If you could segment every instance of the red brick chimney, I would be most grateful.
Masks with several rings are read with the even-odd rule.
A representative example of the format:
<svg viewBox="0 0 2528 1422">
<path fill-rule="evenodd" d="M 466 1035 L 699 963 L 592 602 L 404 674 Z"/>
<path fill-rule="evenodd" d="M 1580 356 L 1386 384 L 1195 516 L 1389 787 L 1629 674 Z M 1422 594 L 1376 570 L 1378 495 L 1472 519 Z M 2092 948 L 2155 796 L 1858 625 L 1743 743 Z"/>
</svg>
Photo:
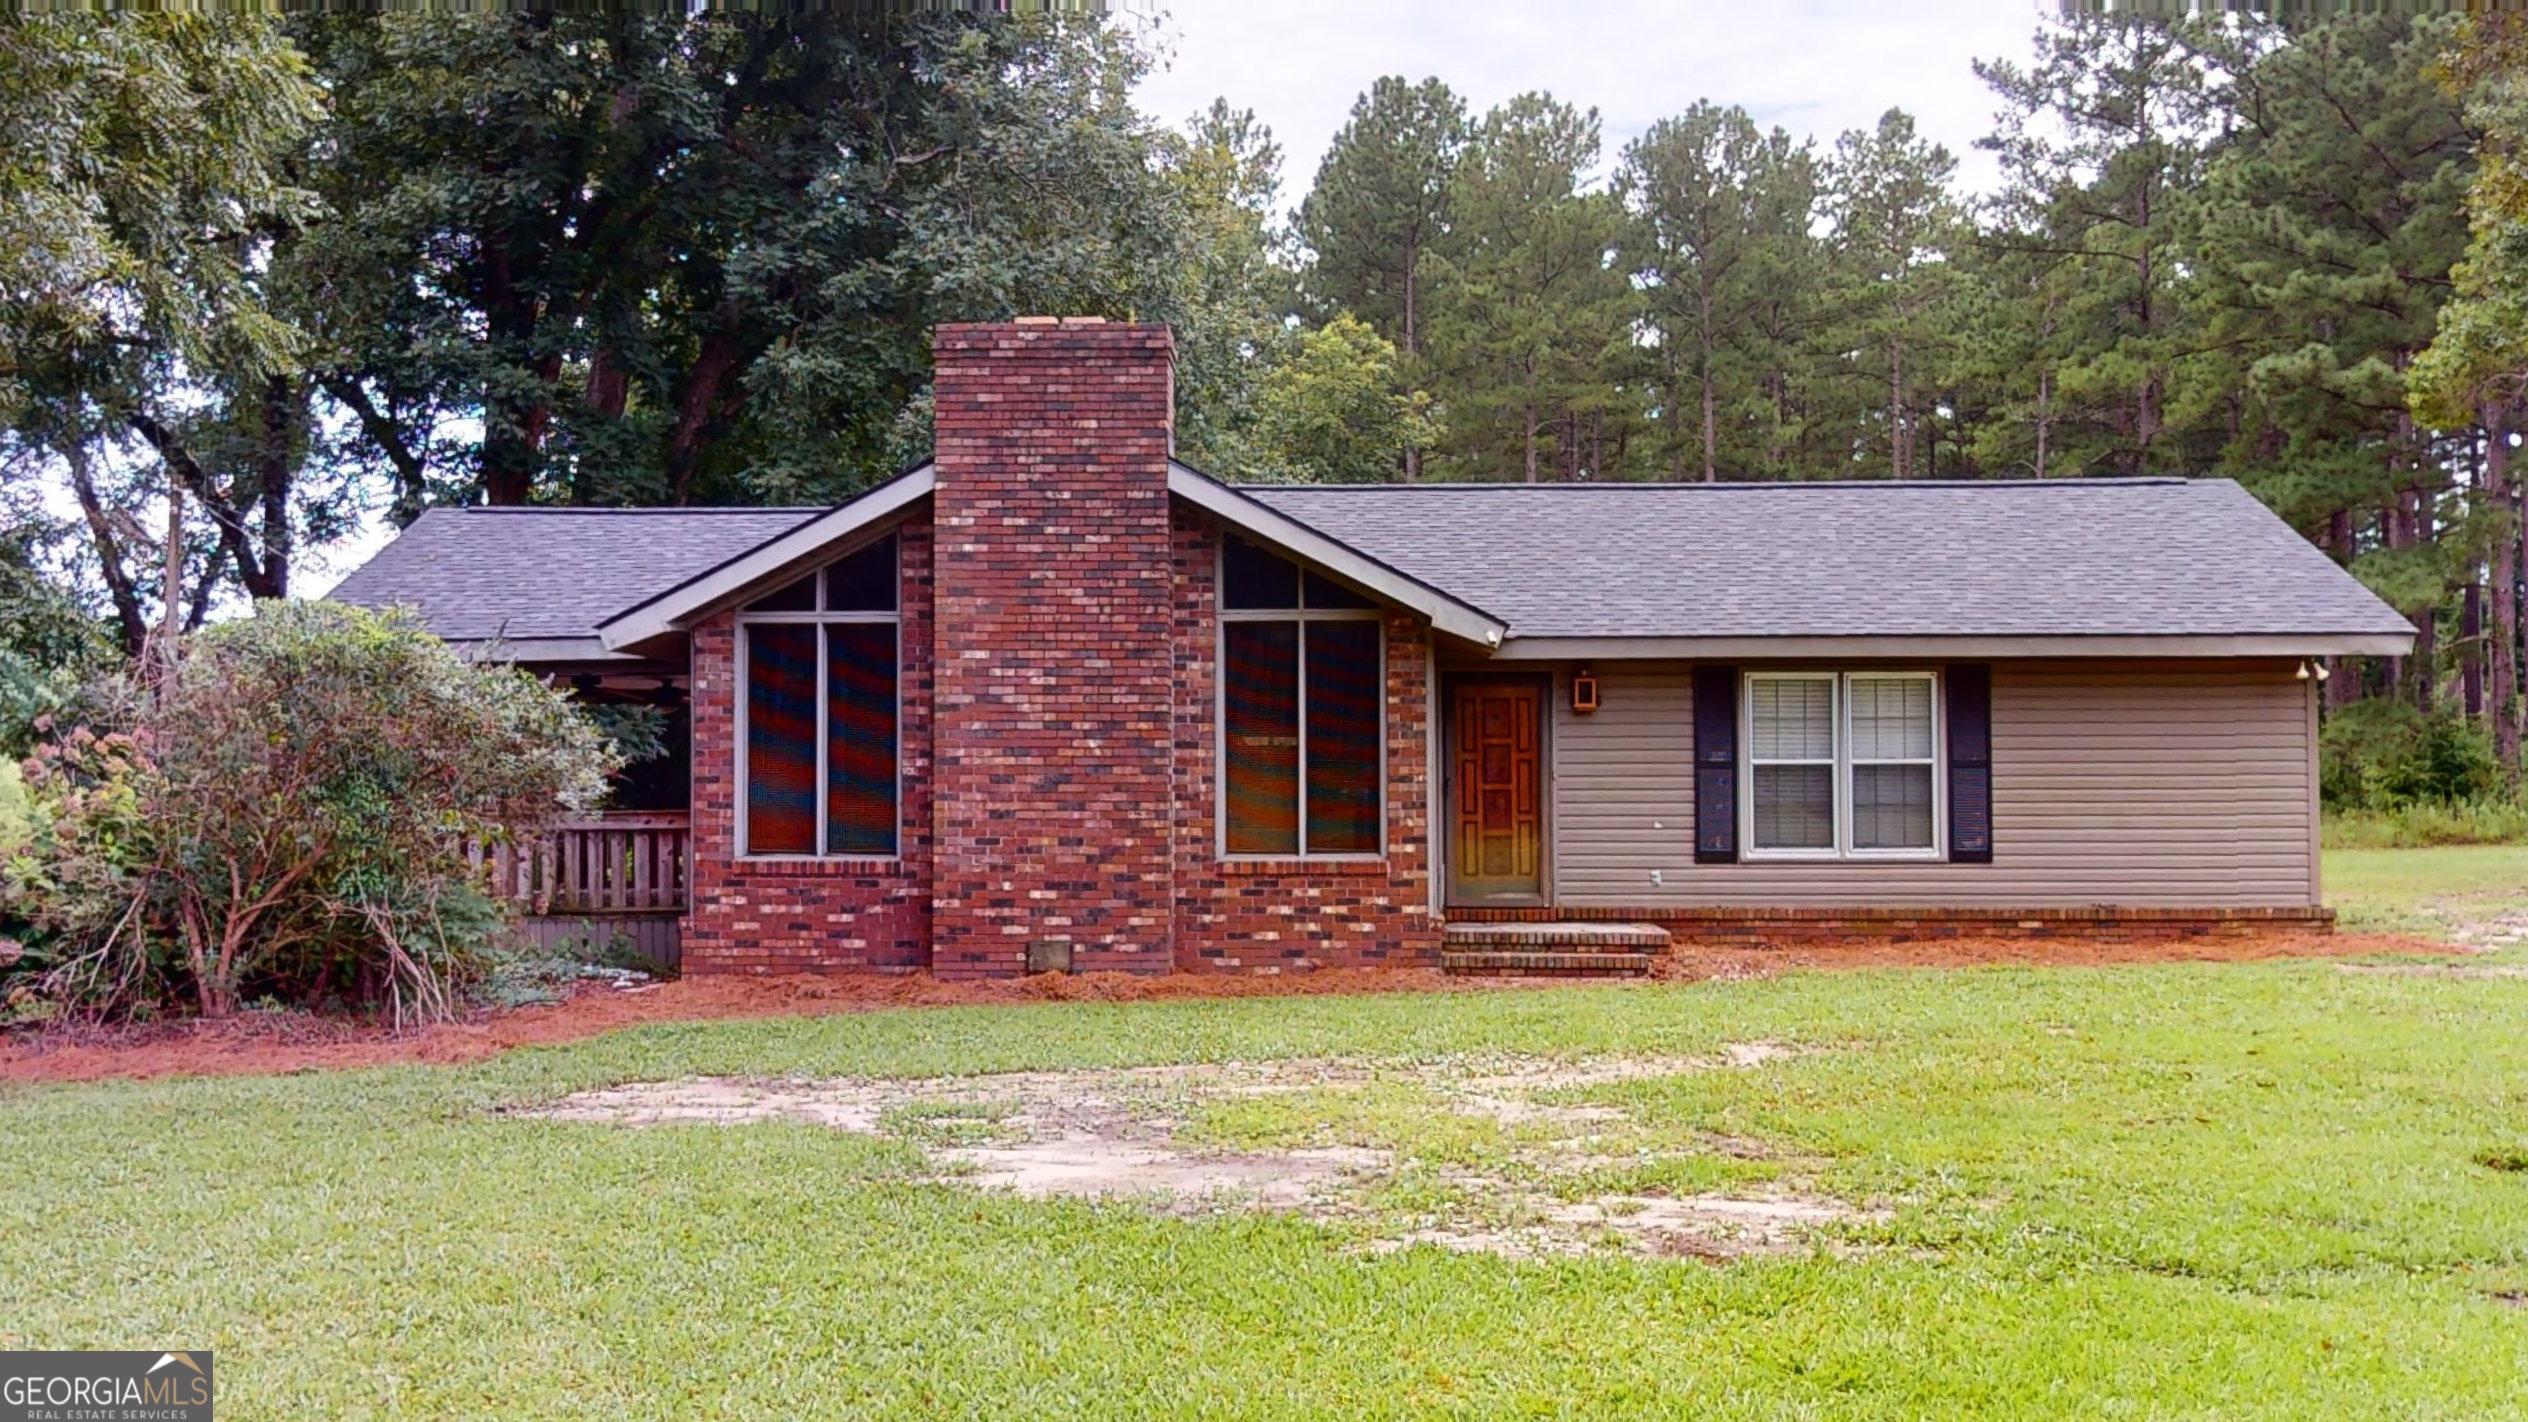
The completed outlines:
<svg viewBox="0 0 2528 1422">
<path fill-rule="evenodd" d="M 1168 476 L 1173 434 L 1172 338 L 1166 327 L 1107 323 L 1095 318 L 1021 318 L 1017 323 L 943 326 L 935 334 L 936 495 L 934 970 L 943 976 L 1002 975 L 1065 962 L 1076 970 L 1168 970 L 1172 949 L 1172 608 Z"/>
</svg>

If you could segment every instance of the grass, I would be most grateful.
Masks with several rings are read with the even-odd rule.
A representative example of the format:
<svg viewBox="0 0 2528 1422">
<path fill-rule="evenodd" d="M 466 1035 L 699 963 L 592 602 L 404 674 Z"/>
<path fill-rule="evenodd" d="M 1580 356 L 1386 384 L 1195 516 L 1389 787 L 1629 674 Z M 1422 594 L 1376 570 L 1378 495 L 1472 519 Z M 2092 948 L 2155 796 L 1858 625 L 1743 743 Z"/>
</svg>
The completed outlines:
<svg viewBox="0 0 2528 1422">
<path fill-rule="evenodd" d="M 2330 849 L 2324 856 L 2323 879 L 2329 902 L 2337 908 L 2342 927 L 2355 930 L 2448 933 L 2466 925 L 2512 915 L 2528 915 L 2528 845 L 2470 845 L 2414 849 Z"/>
<path fill-rule="evenodd" d="M 1467 995 L 969 1009 L 649 1028 L 467 1067 L 0 1091 L 0 1347 L 214 1347 L 226 1416 L 611 1418 L 853 1416 L 2413 1417 L 2528 1417 L 2528 1171 L 2528 979 L 2352 974 L 2323 962 L 2113 969 L 1807 974 L 1743 983 Z M 1585 1170 L 1552 1174 L 1529 1126 L 1435 1111 L 1422 1073 L 1203 1106 L 1183 1134 L 1224 1146 L 1375 1145 L 1399 1154 L 1397 1176 L 1366 1208 L 1395 1216 L 1483 1210 L 1470 1170 L 1565 1197 L 1798 1188 L 1885 1212 L 1835 1229 L 1828 1250 L 1717 1265 L 1618 1254 L 1528 1263 L 1425 1249 L 1366 1257 L 1351 1230 L 1262 1214 L 1173 1219 L 1131 1205 L 1025 1201 L 931 1181 L 919 1148 L 992 1140 L 999 1109 L 935 1104 L 892 1112 L 877 1139 L 791 1125 L 637 1130 L 502 1117 L 497 1108 L 615 1082 L 699 1076 L 921 1075 L 1334 1056 L 1475 1071 L 1497 1056 L 1701 1055 L 1759 1038 L 1807 1049 L 1767 1065 L 1570 1088 L 1548 1099 L 1624 1110 Z M 2348 926 L 2436 930 L 2528 908 L 2528 847 L 2330 852 L 2326 879 Z"/>
<path fill-rule="evenodd" d="M 648 1028 L 478 1065 L 271 1078 L 0 1090 L 0 1347 L 214 1347 L 226 1417 L 786 1418 L 791 1416 L 2005 1418 L 2528 1416 L 2528 1312 L 2500 1298 L 2528 1290 L 2528 979 L 2355 974 L 2321 962 L 2247 966 L 1805 974 L 1744 983 L 1452 995 L 985 1008 Z M 495 1108 L 613 1082 L 705 1075 L 916 1075 L 1328 1056 L 1448 1064 L 1499 1055 L 1697 1055 L 1758 1038 L 1811 1049 L 1759 1067 L 1573 1088 L 1569 1100 L 1622 1106 L 1640 1157 L 1604 1168 L 1621 1189 L 1741 1189 L 1794 1170 L 1810 1191 L 1887 1210 L 1816 1253 L 1715 1265 L 1610 1254 L 1534 1263 L 1424 1249 L 1365 1257 L 1337 1229 L 1265 1214 L 1173 1219 L 1127 1204 L 1030 1202 L 925 1180 L 915 1145 L 794 1125 L 636 1130 L 499 1116 Z M 1373 1082 L 1357 1090 L 1217 1107 L 1187 1128 L 1225 1142 L 1342 1138 L 1406 1151 L 1392 1209 L 1445 1205 L 1448 1161 L 1512 1159 L 1523 1127 L 1433 1118 L 1408 1092 Z M 992 1130 L 990 1112 L 923 1112 L 904 1124 L 954 1141 Z M 2397 903 L 2471 892 L 2459 870 Z M 1719 1142 L 1762 1142 L 1767 1159 L 1739 1160 Z"/>
</svg>

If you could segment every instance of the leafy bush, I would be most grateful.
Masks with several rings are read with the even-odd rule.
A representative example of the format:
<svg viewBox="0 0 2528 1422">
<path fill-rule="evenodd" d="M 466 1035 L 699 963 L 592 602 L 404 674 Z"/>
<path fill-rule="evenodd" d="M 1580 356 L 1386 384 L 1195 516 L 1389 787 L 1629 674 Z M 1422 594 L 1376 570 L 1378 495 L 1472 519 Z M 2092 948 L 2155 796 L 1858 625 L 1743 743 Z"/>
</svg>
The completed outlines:
<svg viewBox="0 0 2528 1422">
<path fill-rule="evenodd" d="M 4 860 L 32 837 L 32 823 L 22 773 L 15 762 L 0 759 L 0 860 Z"/>
<path fill-rule="evenodd" d="M 92 1008 L 130 1010 L 182 994 L 212 1017 L 234 1011 L 247 992 L 299 1003 L 336 999 L 388 1005 L 399 1019 L 446 1016 L 457 985 L 480 973 L 503 920 L 467 865 L 464 844 L 539 833 L 557 815 L 595 803 L 616 760 L 608 743 L 562 694 L 515 669 L 469 665 L 406 616 L 324 604 L 265 603 L 252 619 L 216 626 L 187 640 L 177 667 L 152 694 L 94 695 L 94 722 L 54 734 L 29 762 L 34 837 L 10 862 L 9 898 L 43 936 L 47 991 Z"/>
<path fill-rule="evenodd" d="M 2402 700 L 2364 700 L 2331 712 L 2321 732 L 2321 794 L 2327 809 L 2342 811 L 2392 811 L 2418 805 L 2457 805 L 2493 799 L 2501 789 L 2500 768 L 2485 730 L 2454 713 L 2425 713 Z"/>
</svg>

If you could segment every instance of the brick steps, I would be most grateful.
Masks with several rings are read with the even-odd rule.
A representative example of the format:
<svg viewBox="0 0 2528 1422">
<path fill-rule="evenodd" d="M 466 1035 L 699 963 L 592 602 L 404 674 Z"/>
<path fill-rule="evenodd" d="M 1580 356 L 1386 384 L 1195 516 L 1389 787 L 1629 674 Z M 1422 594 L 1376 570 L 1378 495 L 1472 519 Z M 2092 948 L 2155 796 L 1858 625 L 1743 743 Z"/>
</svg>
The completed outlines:
<svg viewBox="0 0 2528 1422">
<path fill-rule="evenodd" d="M 1443 932 L 1442 970 L 1453 975 L 1579 977 L 1645 976 L 1656 957 L 1668 950 L 1672 935 L 1655 925 L 1612 922 L 1545 922 L 1537 923 L 1448 923 Z"/>
</svg>

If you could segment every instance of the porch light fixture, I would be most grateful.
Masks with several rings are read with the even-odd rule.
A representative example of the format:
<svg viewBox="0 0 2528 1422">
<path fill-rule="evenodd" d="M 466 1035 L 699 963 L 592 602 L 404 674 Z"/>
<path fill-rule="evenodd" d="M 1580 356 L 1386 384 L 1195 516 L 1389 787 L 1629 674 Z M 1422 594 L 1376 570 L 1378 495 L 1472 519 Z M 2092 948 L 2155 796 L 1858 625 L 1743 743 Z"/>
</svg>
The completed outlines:
<svg viewBox="0 0 2528 1422">
<path fill-rule="evenodd" d="M 1584 666 L 1575 672 L 1571 682 L 1572 708 L 1575 714 L 1586 715 L 1596 712 L 1601 705 L 1599 680 L 1593 670 Z"/>
<path fill-rule="evenodd" d="M 2322 684 L 2330 678 L 2330 670 L 2322 663 L 2311 660 L 2303 660 L 2297 671 L 2297 679 L 2304 681 L 2314 680 Z"/>
</svg>

